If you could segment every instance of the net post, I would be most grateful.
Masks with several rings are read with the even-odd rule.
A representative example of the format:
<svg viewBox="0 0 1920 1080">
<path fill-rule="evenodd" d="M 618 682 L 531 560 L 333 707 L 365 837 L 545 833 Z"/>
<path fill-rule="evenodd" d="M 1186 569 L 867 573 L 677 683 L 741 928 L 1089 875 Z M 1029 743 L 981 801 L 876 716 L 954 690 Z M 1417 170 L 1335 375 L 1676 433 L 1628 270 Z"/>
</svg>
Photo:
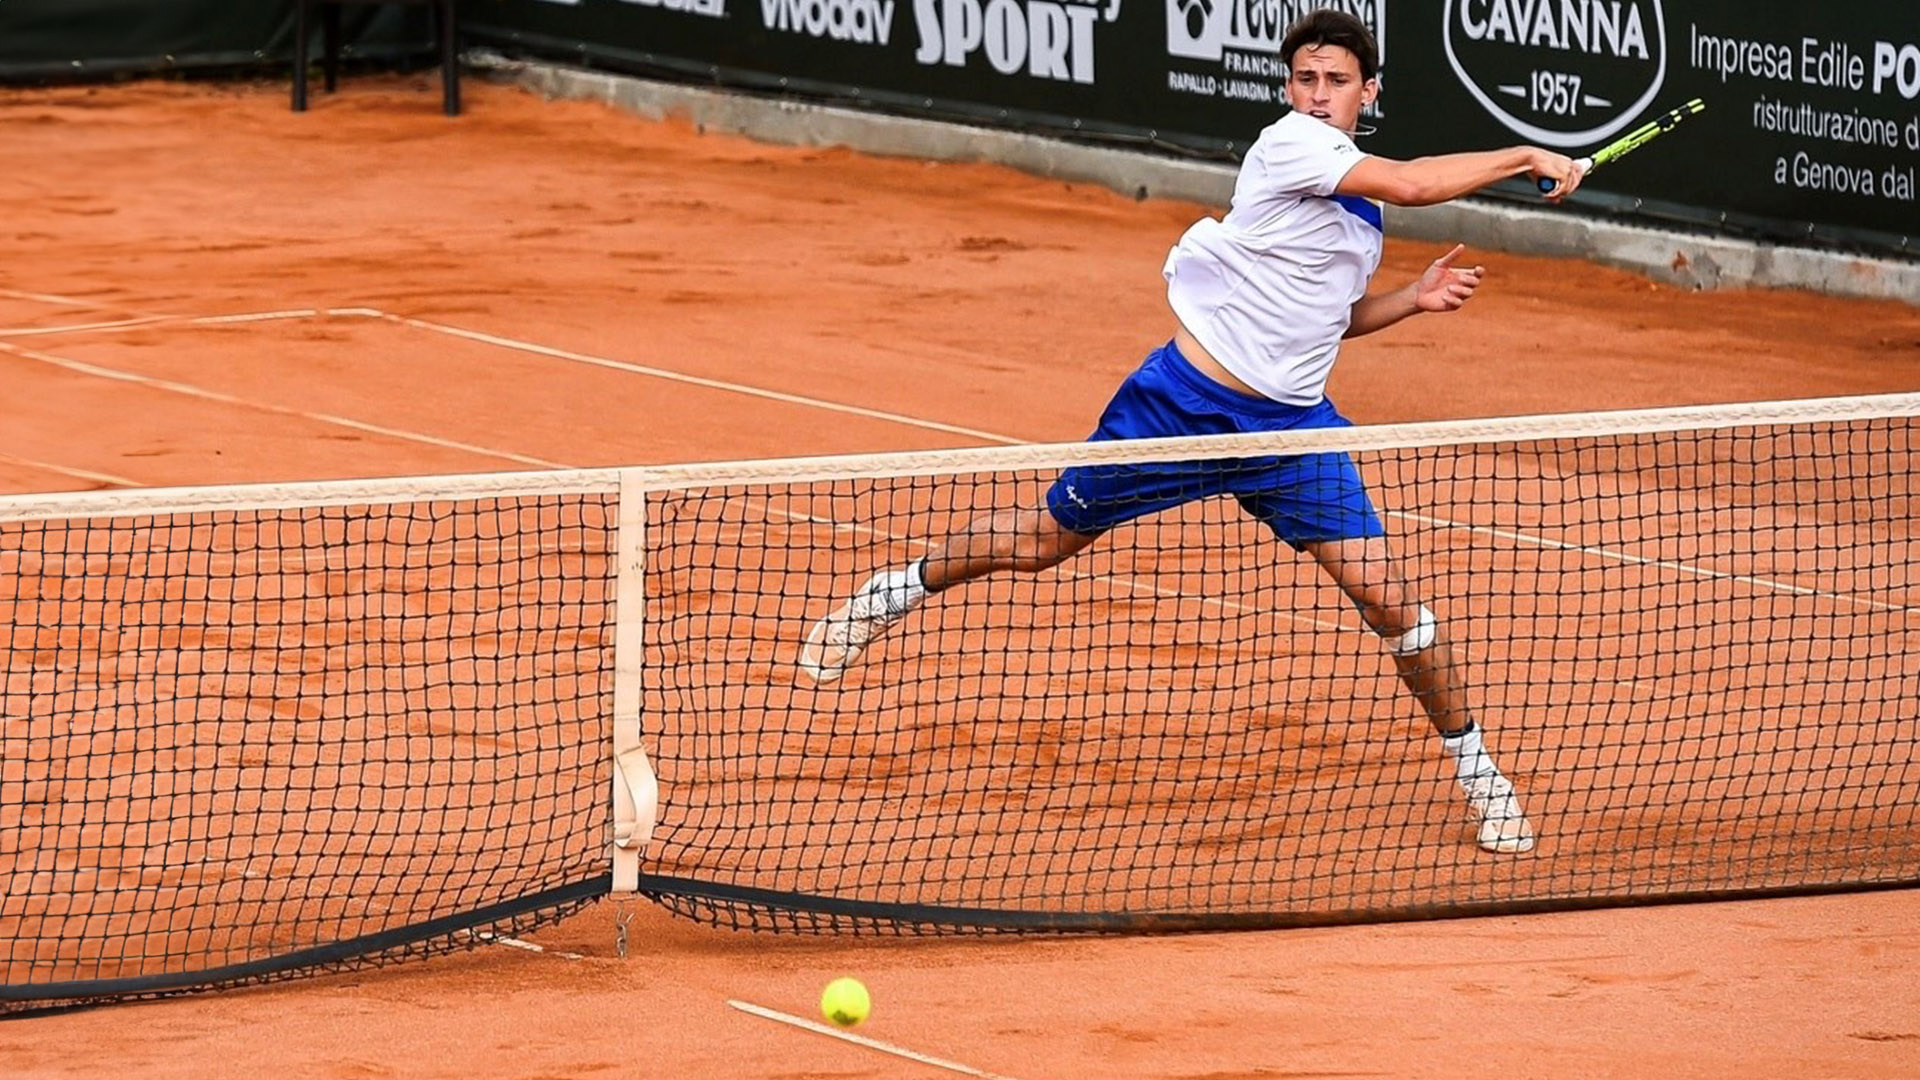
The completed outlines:
<svg viewBox="0 0 1920 1080">
<path fill-rule="evenodd" d="M 614 895 L 638 892 L 641 854 L 651 839 L 658 810 L 658 783 L 642 742 L 641 716 L 644 634 L 646 546 L 646 490 L 637 471 L 623 471 L 620 477 L 615 545 L 615 611 L 613 709 L 611 729 L 611 764 L 613 811 L 610 854 Z"/>
</svg>

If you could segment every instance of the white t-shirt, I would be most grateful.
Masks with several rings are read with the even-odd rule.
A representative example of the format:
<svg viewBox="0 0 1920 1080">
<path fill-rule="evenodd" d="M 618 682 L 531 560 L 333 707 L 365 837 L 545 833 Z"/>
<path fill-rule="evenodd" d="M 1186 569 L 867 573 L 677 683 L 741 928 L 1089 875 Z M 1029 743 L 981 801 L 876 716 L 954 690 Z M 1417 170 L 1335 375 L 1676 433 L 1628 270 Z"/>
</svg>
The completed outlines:
<svg viewBox="0 0 1920 1080">
<path fill-rule="evenodd" d="M 1380 206 L 1357 196 L 1335 195 L 1335 187 L 1364 155 L 1347 134 L 1305 113 L 1286 114 L 1263 131 L 1246 156 L 1239 171 L 1230 208 L 1222 221 L 1207 217 L 1195 223 L 1172 249 L 1163 268 L 1170 303 L 1178 318 L 1218 362 L 1247 385 L 1275 401 L 1307 407 L 1320 402 L 1354 304 L 1363 297 L 1381 258 L 1383 240 Z"/>
</svg>

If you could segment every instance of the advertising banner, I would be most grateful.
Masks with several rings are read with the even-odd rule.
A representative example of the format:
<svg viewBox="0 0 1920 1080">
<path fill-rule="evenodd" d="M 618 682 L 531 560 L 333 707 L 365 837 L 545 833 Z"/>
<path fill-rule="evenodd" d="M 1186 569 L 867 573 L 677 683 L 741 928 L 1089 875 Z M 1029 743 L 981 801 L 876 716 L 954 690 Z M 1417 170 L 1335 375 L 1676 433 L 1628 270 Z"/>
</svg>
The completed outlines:
<svg viewBox="0 0 1920 1080">
<path fill-rule="evenodd" d="M 0 80 L 88 79 L 111 75 L 213 67 L 230 68 L 289 63 L 292 54 L 295 20 L 294 0 L 234 4 L 226 0 L 6 0 L 0 3 Z M 371 4 L 346 7 L 342 22 L 347 56 L 392 59 L 433 52 L 423 10 Z"/>
<path fill-rule="evenodd" d="M 1698 96 L 1707 110 L 1655 144 L 1594 174 L 1585 204 L 1737 232 L 1920 256 L 1920 15 L 1911 2 L 1845 0 L 1819 5 L 1770 0 L 475 0 L 467 8 L 470 34 L 521 53 L 1063 134 L 1149 143 L 1178 152 L 1231 158 L 1284 109 L 1285 66 L 1277 48 L 1288 24 L 1311 9 L 1329 6 L 1353 13 L 1374 30 L 1382 50 L 1382 95 L 1366 117 L 1364 148 L 1396 158 L 1526 143 L 1584 155 L 1658 114 Z"/>
<path fill-rule="evenodd" d="M 1300 15 L 1325 6 L 1353 13 L 1374 31 L 1382 51 L 1382 96 L 1365 118 L 1364 149 L 1400 158 L 1526 142 L 1580 156 L 1691 97 L 1708 108 L 1655 146 L 1596 172 L 1581 198 L 1582 205 L 1734 232 L 1920 256 L 1920 11 L 1911 0 L 1843 0 L 1817 5 L 1785 0 L 462 0 L 461 25 L 467 40 L 557 60 L 1062 135 L 1160 147 L 1168 152 L 1231 160 L 1284 109 L 1282 34 Z M 119 72 L 284 62 L 291 50 L 292 0 L 230 8 L 213 0 L 13 0 L 0 6 L 0 78 L 87 77 Z M 349 56 L 401 56 L 428 48 L 421 9 L 369 4 L 351 9 Z M 1531 198 L 1518 182 L 1503 193 Z"/>
<path fill-rule="evenodd" d="M 1920 257 L 1920 9 L 1913 4 L 1859 0 L 1821 5 L 1703 0 L 1444 0 L 1407 11 L 1401 42 L 1415 35 L 1439 45 L 1439 56 L 1419 62 L 1423 92 L 1396 94 L 1390 105 L 1395 151 L 1437 152 L 1442 138 L 1461 146 L 1520 140 L 1578 155 L 1617 137 L 1654 114 L 1698 97 L 1707 110 L 1646 149 L 1596 172 L 1590 184 L 1667 213 L 1686 207 L 1707 224 L 1840 242 L 1870 239 Z M 1407 90 L 1405 63 L 1396 89 Z"/>
</svg>

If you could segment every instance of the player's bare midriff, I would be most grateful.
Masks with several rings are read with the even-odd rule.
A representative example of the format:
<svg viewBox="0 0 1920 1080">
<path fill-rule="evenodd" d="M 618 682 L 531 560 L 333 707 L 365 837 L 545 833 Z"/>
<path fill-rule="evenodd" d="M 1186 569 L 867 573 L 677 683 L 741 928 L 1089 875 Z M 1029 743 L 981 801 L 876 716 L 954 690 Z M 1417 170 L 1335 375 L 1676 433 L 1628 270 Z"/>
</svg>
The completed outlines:
<svg viewBox="0 0 1920 1080">
<path fill-rule="evenodd" d="M 1211 379 L 1236 392 L 1252 398 L 1265 400 L 1264 396 L 1240 380 L 1221 364 L 1205 349 L 1185 326 L 1176 319 L 1176 330 L 1174 338 L 1176 346 L 1193 367 Z"/>
</svg>

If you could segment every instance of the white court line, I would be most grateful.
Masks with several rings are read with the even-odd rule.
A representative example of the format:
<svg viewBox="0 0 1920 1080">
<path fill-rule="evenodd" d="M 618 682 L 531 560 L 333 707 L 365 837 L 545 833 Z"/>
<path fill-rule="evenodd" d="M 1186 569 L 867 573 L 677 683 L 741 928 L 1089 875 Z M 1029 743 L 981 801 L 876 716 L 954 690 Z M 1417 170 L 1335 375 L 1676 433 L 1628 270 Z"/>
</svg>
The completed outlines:
<svg viewBox="0 0 1920 1080">
<path fill-rule="evenodd" d="M 103 311 L 130 312 L 142 316 L 158 315 L 159 313 L 150 312 L 120 304 L 112 304 L 72 297 L 0 288 L 0 297 L 5 297 L 86 310 Z"/>
<path fill-rule="evenodd" d="M 390 317 L 377 309 L 355 307 L 351 308 L 299 308 L 205 316 L 153 315 L 116 321 L 63 325 L 51 327 L 0 328 L 0 337 L 39 336 L 68 333 L 101 332 L 142 327 L 152 328 L 167 324 L 190 325 L 225 325 L 322 317 L 349 317 L 385 319 Z"/>
<path fill-rule="evenodd" d="M 388 314 L 381 317 L 395 323 L 500 347 L 692 385 L 896 423 L 1010 445 L 1025 444 L 1029 440 L 878 410 L 778 391 L 574 352 L 413 318 Z"/>
<path fill-rule="evenodd" d="M 565 464 L 531 456 L 512 453 L 396 428 L 392 428 L 325 413 L 311 412 L 235 396 L 176 381 L 157 378 L 91 364 L 0 342 L 0 351 L 34 361 L 92 376 L 130 383 L 161 391 L 234 406 L 340 426 L 386 437 L 546 468 L 567 468 Z"/>
<path fill-rule="evenodd" d="M 1600 548 L 1583 546 L 1501 529 L 1474 526 L 1474 531 L 1557 550 L 1574 550 L 1629 564 L 1659 566 L 1696 576 L 1730 581 L 1773 589 L 1799 595 L 1819 597 L 1891 612 L 1909 612 L 1911 608 L 1845 593 L 1836 593 L 1753 576 L 1721 571 L 1686 563 L 1676 563 Z M 1458 527 L 1444 520 L 1411 513 L 1395 512 L 1392 516 L 1425 523 Z"/>
<path fill-rule="evenodd" d="M 147 326 L 174 320 L 169 316 L 144 316 L 138 318 L 83 324 L 69 324 L 50 327 L 0 329 L 0 337 L 16 337 L 35 336 Z"/>
<path fill-rule="evenodd" d="M 578 352 L 385 312 L 374 308 L 354 307 L 322 309 L 311 308 L 199 317 L 160 316 L 134 321 L 0 331 L 0 337 L 118 329 L 169 321 L 187 325 L 233 324 L 326 316 L 370 318 L 497 347 L 733 393 L 836 412 L 1011 445 L 1024 444 L 1027 440 L 895 413 L 700 376 Z"/>
<path fill-rule="evenodd" d="M 308 308 L 250 313 L 197 317 L 181 320 L 189 324 L 211 325 L 244 323 L 301 318 L 310 318 L 330 313 L 324 310 Z"/>
<path fill-rule="evenodd" d="M 985 1080 L 1013 1080 L 1013 1078 L 914 1051 L 897 1045 L 858 1035 L 823 1024 L 742 1001 L 730 999 L 726 1003 L 737 1010 L 926 1065 Z"/>
<path fill-rule="evenodd" d="M 202 324 L 330 316 L 373 318 L 453 337 L 553 358 L 819 409 L 866 417 L 923 429 L 961 435 L 1007 445 L 1022 445 L 1032 440 L 722 380 L 701 377 L 538 344 L 363 307 L 303 309 L 185 318 L 184 322 Z M 1638 556 L 1608 548 L 1565 542 L 1542 536 L 1405 512 L 1383 511 L 1383 516 L 1555 549 L 1581 552 L 1603 559 L 1656 567 L 1687 575 L 1725 579 L 1764 590 L 1811 596 L 1892 612 L 1916 613 L 1916 608 L 1840 593 L 1829 592 L 1758 576 L 1732 575 L 1683 562 Z M 336 422 L 399 437 L 547 467 L 564 467 L 559 464 L 389 429 L 380 429 L 343 419 Z M 99 307 L 79 300 L 0 290 L 2 294 L 81 306 Z M 219 395 L 216 400 L 287 412 L 279 407 Z M 25 351 L 0 342 L 0 349 L 26 355 Z M 325 419 L 317 414 L 292 413 L 314 419 Z M 145 377 L 121 375 L 138 381 Z"/>
<path fill-rule="evenodd" d="M 138 481 L 114 475 L 20 457 L 12 454 L 0 453 L 0 461 L 68 476 L 78 479 L 124 487 L 138 487 L 145 486 Z"/>
</svg>

